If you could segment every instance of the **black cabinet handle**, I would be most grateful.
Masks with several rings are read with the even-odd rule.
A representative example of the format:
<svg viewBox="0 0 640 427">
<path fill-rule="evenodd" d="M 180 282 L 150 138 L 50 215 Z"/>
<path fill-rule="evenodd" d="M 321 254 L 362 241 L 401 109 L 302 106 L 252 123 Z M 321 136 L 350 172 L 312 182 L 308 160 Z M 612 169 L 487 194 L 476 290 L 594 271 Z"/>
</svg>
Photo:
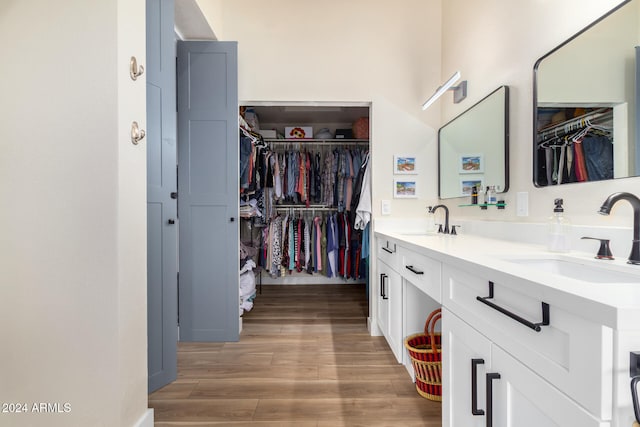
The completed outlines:
<svg viewBox="0 0 640 427">
<path fill-rule="evenodd" d="M 485 414 L 484 410 L 478 409 L 477 406 L 477 365 L 485 363 L 483 359 L 471 359 L 471 385 L 472 407 L 471 411 L 473 416 L 481 415 Z"/>
<path fill-rule="evenodd" d="M 490 301 L 488 301 L 494 297 L 494 283 L 489 280 L 489 296 L 485 297 L 476 296 L 476 299 L 501 313 L 538 332 L 542 331 L 541 326 L 548 326 L 550 323 L 549 304 L 542 302 L 542 322 L 534 323 L 527 320 Z"/>
<path fill-rule="evenodd" d="M 391 254 L 394 252 L 386 247 L 382 247 L 383 250 Z"/>
<path fill-rule="evenodd" d="M 492 412 L 493 414 L 492 407 L 493 400 L 492 391 L 493 393 L 492 381 L 495 379 L 499 379 L 501 378 L 499 373 L 487 373 L 486 376 L 486 427 L 492 427 Z"/>
<path fill-rule="evenodd" d="M 419 275 L 423 275 L 424 273 L 424 271 L 417 270 L 411 265 L 406 265 L 405 268 L 409 270 L 415 274 Z"/>
<path fill-rule="evenodd" d="M 386 274 L 382 273 L 380 275 L 380 295 L 384 300 L 388 299 L 388 298 L 385 291 L 385 278 L 389 277 Z"/>
<path fill-rule="evenodd" d="M 388 297 L 386 293 L 386 287 L 385 289 L 386 279 L 389 277 L 385 274 L 383 278 L 382 284 L 383 288 L 383 299 L 386 300 L 388 299 Z"/>
</svg>

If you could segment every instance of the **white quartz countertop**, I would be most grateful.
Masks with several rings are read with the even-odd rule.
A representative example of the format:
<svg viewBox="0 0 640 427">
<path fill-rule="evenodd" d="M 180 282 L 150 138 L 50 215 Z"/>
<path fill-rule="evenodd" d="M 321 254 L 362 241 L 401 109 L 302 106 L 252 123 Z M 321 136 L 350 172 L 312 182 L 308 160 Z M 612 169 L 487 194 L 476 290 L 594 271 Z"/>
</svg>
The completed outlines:
<svg viewBox="0 0 640 427">
<path fill-rule="evenodd" d="M 519 291 L 559 306 L 618 330 L 637 330 L 640 325 L 640 266 L 627 265 L 625 257 L 614 260 L 598 260 L 594 258 L 595 253 L 570 252 L 565 254 L 558 254 L 547 251 L 542 245 L 526 244 L 470 235 L 416 235 L 386 230 L 375 232 L 376 237 L 396 240 L 399 245 L 436 260 L 464 269 L 479 272 L 496 281 L 513 284 Z M 585 275 L 585 279 L 578 279 L 550 271 L 535 264 L 536 260 L 565 260 L 577 273 Z M 589 277 L 590 272 L 594 272 L 593 277 Z"/>
</svg>

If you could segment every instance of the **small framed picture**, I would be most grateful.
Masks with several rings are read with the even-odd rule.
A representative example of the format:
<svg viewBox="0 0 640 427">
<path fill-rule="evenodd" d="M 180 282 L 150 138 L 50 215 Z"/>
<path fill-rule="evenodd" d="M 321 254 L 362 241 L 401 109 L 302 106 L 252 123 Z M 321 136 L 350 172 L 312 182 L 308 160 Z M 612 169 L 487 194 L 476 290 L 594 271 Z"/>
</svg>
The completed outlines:
<svg viewBox="0 0 640 427">
<path fill-rule="evenodd" d="M 418 172 L 417 170 L 416 157 L 414 156 L 394 155 L 394 174 L 417 174 Z"/>
<path fill-rule="evenodd" d="M 400 178 L 396 178 L 394 181 L 394 198 L 417 198 L 417 183 L 415 179 Z"/>
<path fill-rule="evenodd" d="M 469 177 L 460 178 L 460 194 L 463 196 L 470 196 L 472 192 L 472 189 L 475 185 L 479 194 L 483 189 L 483 182 L 482 177 L 474 177 L 476 178 Z"/>
<path fill-rule="evenodd" d="M 484 168 L 483 157 L 481 154 L 462 154 L 459 158 L 459 173 L 463 174 L 474 173 L 480 173 L 484 172 Z"/>
</svg>

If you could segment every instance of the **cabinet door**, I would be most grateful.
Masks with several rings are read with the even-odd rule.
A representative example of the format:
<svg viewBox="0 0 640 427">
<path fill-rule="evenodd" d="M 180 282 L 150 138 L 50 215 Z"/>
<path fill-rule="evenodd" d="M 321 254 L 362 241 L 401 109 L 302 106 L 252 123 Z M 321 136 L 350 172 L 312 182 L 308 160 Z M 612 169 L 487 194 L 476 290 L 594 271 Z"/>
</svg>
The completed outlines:
<svg viewBox="0 0 640 427">
<path fill-rule="evenodd" d="M 592 427 L 608 427 L 611 423 L 598 420 L 564 394 L 544 380 L 499 347 L 492 345 L 492 364 L 489 375 L 493 372 L 499 376 L 491 381 L 491 393 L 488 384 L 486 392 L 492 401 L 490 406 L 488 398 L 486 405 L 487 417 L 491 416 L 491 420 L 487 420 L 487 426 L 500 427 L 565 427 L 569 426 Z"/>
<path fill-rule="evenodd" d="M 398 362 L 402 364 L 404 342 L 403 333 L 403 301 L 402 297 L 403 291 L 403 284 L 401 275 L 394 270 L 390 270 L 386 281 L 385 290 L 388 296 L 389 310 L 388 331 L 387 340 Z"/>
<path fill-rule="evenodd" d="M 377 277 L 378 281 L 377 305 L 378 313 L 377 317 L 378 321 L 378 326 L 385 337 L 397 360 L 402 363 L 403 348 L 402 311 L 402 279 L 400 275 L 385 263 L 378 259 Z"/>
<path fill-rule="evenodd" d="M 443 390 L 442 425 L 448 427 L 482 427 L 486 426 L 485 409 L 485 374 L 491 370 L 491 343 L 484 336 L 446 309 L 442 309 L 442 344 Z"/>
<path fill-rule="evenodd" d="M 377 292 L 376 296 L 377 302 L 377 320 L 378 326 L 385 338 L 388 336 L 389 324 L 389 302 L 386 289 L 388 286 L 390 267 L 379 259 L 377 260 Z"/>
</svg>

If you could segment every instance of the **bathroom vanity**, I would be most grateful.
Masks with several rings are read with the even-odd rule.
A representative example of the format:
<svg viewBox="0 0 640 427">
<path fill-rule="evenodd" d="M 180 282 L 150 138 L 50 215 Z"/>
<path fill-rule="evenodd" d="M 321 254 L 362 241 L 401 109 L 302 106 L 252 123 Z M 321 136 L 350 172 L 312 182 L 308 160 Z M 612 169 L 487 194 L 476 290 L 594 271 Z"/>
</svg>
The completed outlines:
<svg viewBox="0 0 640 427">
<path fill-rule="evenodd" d="M 592 254 L 572 253 L 561 255 L 546 252 L 541 245 L 524 244 L 470 235 L 431 235 L 379 230 L 375 232 L 377 280 L 371 284 L 376 309 L 369 321 L 373 332 L 383 333 L 399 362 L 412 373 L 410 361 L 403 346 L 403 338 L 423 329 L 426 316 L 435 308 L 442 306 L 443 426 L 594 426 L 629 427 L 634 421 L 630 387 L 630 352 L 640 350 L 640 267 L 626 264 L 626 260 L 604 261 L 595 260 Z"/>
</svg>

